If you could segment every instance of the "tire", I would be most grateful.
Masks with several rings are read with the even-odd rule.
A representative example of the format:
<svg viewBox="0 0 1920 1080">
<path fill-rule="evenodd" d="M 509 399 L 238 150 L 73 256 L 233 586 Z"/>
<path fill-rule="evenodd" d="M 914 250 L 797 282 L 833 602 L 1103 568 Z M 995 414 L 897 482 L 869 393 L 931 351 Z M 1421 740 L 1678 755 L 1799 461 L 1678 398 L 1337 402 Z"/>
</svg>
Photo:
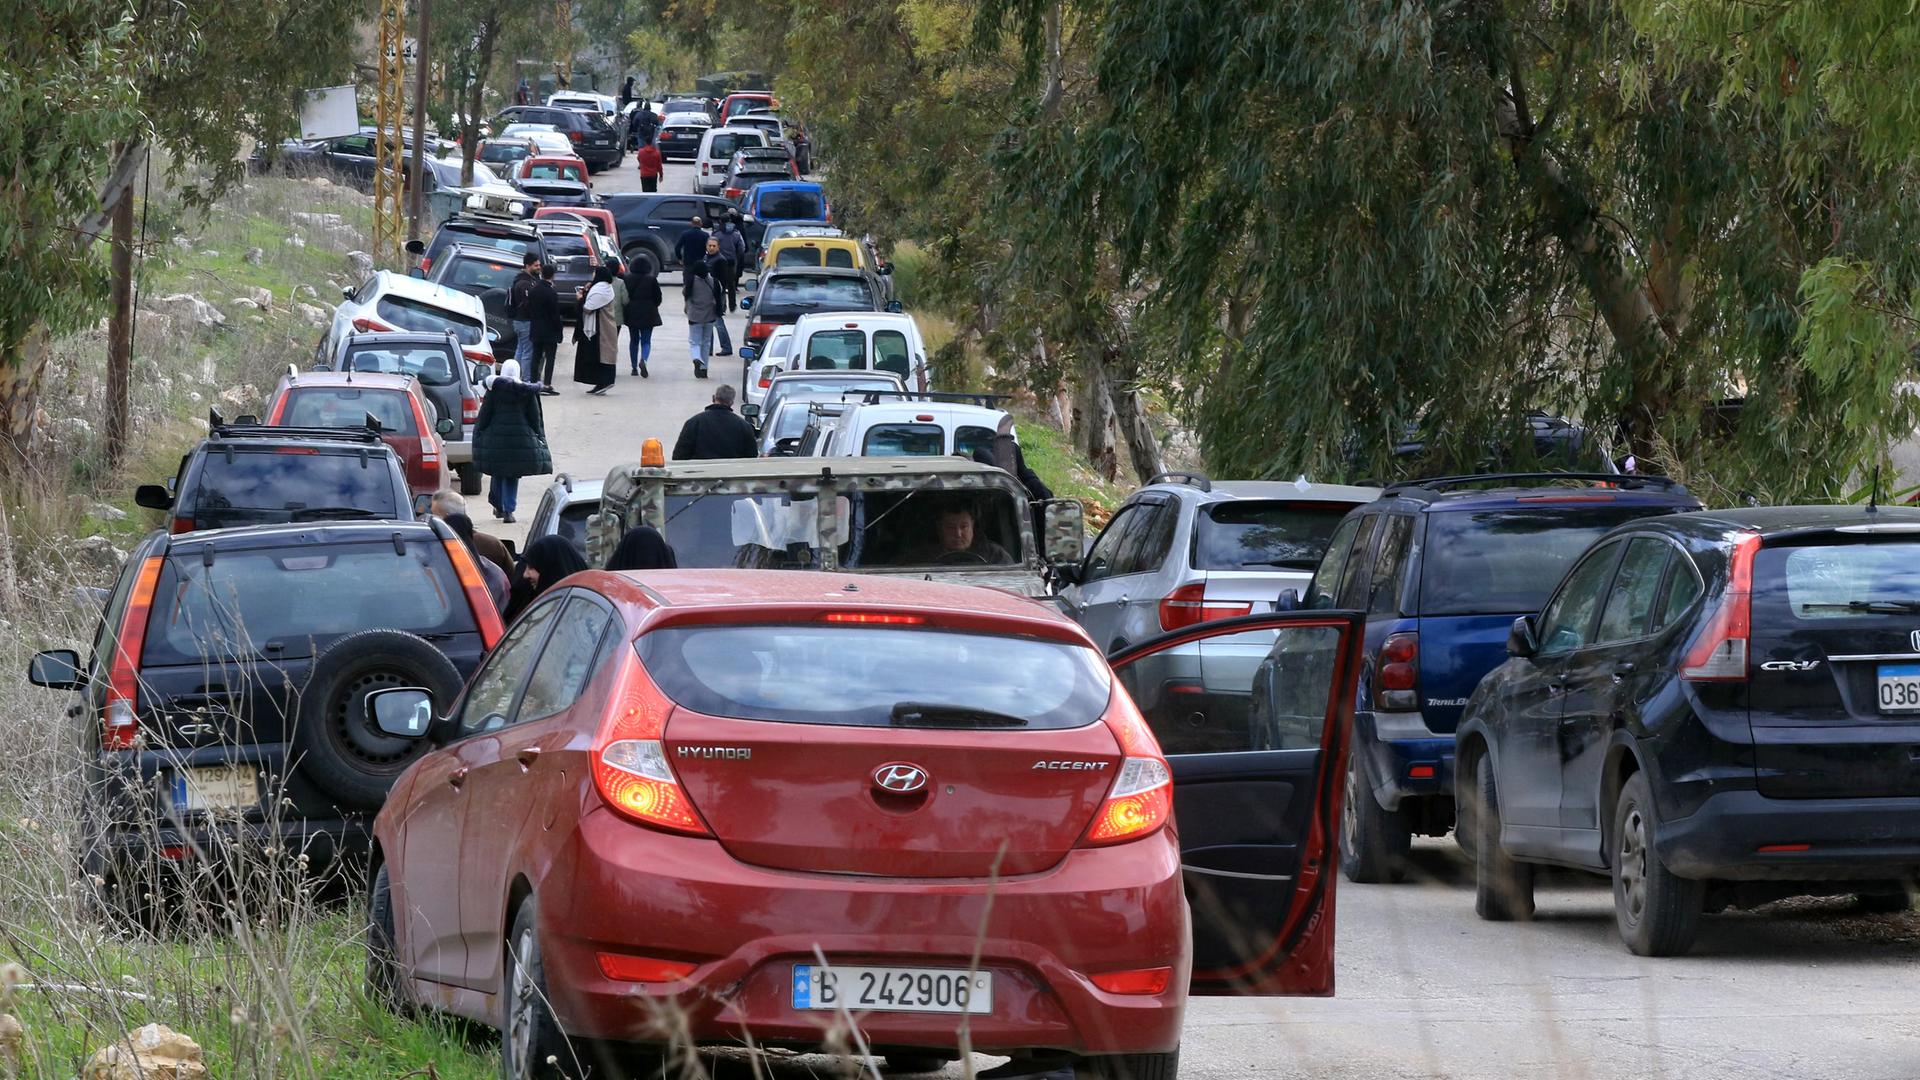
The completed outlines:
<svg viewBox="0 0 1920 1080">
<path fill-rule="evenodd" d="M 957 1059 L 956 1055 L 944 1055 L 936 1053 L 889 1053 L 884 1055 L 886 1073 L 903 1075 L 914 1074 L 924 1074 L 938 1072 Z"/>
<path fill-rule="evenodd" d="M 1493 767 L 1490 756 L 1482 756 L 1478 763 L 1471 812 L 1476 884 L 1475 911 L 1483 920 L 1501 922 L 1530 920 L 1534 913 L 1534 871 L 1531 865 L 1514 861 L 1500 845 L 1501 822 Z"/>
<path fill-rule="evenodd" d="M 463 685 L 460 673 L 439 649 L 421 637 L 398 630 L 376 629 L 349 634 L 335 641 L 316 658 L 300 701 L 292 743 L 292 765 L 347 810 L 377 810 L 400 772 L 430 747 L 426 739 L 403 739 L 382 734 L 375 727 L 364 700 L 373 691 L 395 687 L 423 687 L 429 691 L 437 711 L 449 708 Z"/>
<path fill-rule="evenodd" d="M 464 496 L 473 496 L 480 495 L 483 490 L 483 477 L 472 462 L 455 466 L 455 470 L 458 480 L 459 491 Z"/>
<path fill-rule="evenodd" d="M 655 252 L 644 246 L 637 246 L 624 253 L 630 267 L 636 268 L 644 266 L 651 270 L 651 275 L 657 277 L 661 271 L 662 261 Z"/>
<path fill-rule="evenodd" d="M 1402 814 L 1382 808 L 1369 789 L 1361 783 L 1357 754 L 1350 753 L 1344 794 L 1341 837 L 1341 861 L 1345 877 L 1356 883 L 1397 883 L 1404 879 L 1412 832 Z"/>
<path fill-rule="evenodd" d="M 1177 1080 L 1179 1053 L 1177 1049 L 1168 1053 L 1116 1055 L 1083 1058 L 1075 1068 L 1076 1080 Z"/>
<path fill-rule="evenodd" d="M 1617 926 L 1622 940 L 1635 955 L 1659 957 L 1685 954 L 1694 943 L 1703 909 L 1706 883 L 1677 877 L 1660 862 L 1657 852 L 1660 825 L 1645 773 L 1635 773 L 1621 791 L 1610 836 L 1613 848 L 1612 877 Z"/>
<path fill-rule="evenodd" d="M 366 972 L 367 994 L 373 1001 L 390 1011 L 405 1016 L 411 1011 L 404 990 L 404 982 L 396 951 L 393 907 L 389 869 L 383 861 L 376 871 L 369 887 Z"/>
<path fill-rule="evenodd" d="M 585 1074 L 572 1041 L 566 1035 L 551 1011 L 537 929 L 537 901 L 531 896 L 520 905 L 507 939 L 502 983 L 501 1064 L 503 1080 L 545 1080 L 564 1076 L 577 1077 Z"/>
<path fill-rule="evenodd" d="M 1914 907 L 1915 895 L 1911 886 L 1897 884 L 1886 888 L 1855 894 L 1855 904 L 1861 911 L 1871 914 L 1897 914 L 1911 911 Z"/>
</svg>

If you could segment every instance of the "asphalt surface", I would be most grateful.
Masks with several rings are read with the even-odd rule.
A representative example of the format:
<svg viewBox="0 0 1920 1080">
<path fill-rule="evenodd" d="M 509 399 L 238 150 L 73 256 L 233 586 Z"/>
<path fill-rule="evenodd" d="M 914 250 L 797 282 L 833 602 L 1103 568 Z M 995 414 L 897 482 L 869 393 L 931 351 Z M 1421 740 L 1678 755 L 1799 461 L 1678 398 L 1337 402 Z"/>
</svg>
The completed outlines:
<svg viewBox="0 0 1920 1080">
<path fill-rule="evenodd" d="M 1920 1078 L 1920 914 L 1865 917 L 1840 900 L 1788 902 L 1753 912 L 1709 916 L 1690 957 L 1656 960 L 1633 957 L 1617 940 L 1605 882 L 1572 874 L 1548 879 L 1538 891 L 1538 917 L 1529 924 L 1487 924 L 1474 916 L 1470 871 L 1451 842 L 1422 842 L 1414 881 L 1398 886 L 1356 886 L 1341 880 L 1338 894 L 1337 995 L 1329 999 L 1201 999 L 1191 1005 L 1182 1052 L 1182 1076 L 1190 1078 L 1642 1078 Z M 643 439 L 659 436 L 670 449 L 682 421 L 706 405 L 715 386 L 740 379 L 737 358 L 717 359 L 709 382 L 693 379 L 676 275 L 666 278 L 665 325 L 656 329 L 650 379 L 629 378 L 624 360 L 616 387 L 603 399 L 570 382 L 572 345 L 564 345 L 557 370 L 562 396 L 546 399 L 546 423 L 557 468 L 578 477 L 601 478 L 615 464 L 638 460 Z M 517 526 L 490 521 L 483 497 L 471 500 L 481 527 L 519 540 L 550 477 L 523 480 Z M 593 180 L 602 193 L 640 189 L 631 161 Z M 690 167 L 672 162 L 663 190 L 690 190 Z M 728 320 L 738 345 L 747 320 L 737 312 Z"/>
</svg>

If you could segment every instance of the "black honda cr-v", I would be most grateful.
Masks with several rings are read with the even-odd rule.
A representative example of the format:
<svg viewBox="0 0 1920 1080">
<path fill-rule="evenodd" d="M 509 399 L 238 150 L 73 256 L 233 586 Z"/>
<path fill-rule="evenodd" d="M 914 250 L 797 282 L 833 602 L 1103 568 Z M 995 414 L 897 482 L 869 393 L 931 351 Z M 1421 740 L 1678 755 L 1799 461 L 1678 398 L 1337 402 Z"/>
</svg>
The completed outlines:
<svg viewBox="0 0 1920 1080">
<path fill-rule="evenodd" d="M 1855 894 L 1869 910 L 1905 909 L 1920 865 L 1920 512 L 1895 508 L 1785 507 L 1672 515 L 1625 525 L 1598 542 L 1570 570 L 1540 615 L 1515 622 L 1507 661 L 1476 688 L 1457 733 L 1457 799 L 1477 864 L 1477 910 L 1489 919 L 1526 918 L 1533 911 L 1533 864 L 1553 864 L 1611 874 L 1619 934 L 1636 954 L 1670 956 L 1690 949 L 1702 912 L 1798 895 Z"/>
</svg>

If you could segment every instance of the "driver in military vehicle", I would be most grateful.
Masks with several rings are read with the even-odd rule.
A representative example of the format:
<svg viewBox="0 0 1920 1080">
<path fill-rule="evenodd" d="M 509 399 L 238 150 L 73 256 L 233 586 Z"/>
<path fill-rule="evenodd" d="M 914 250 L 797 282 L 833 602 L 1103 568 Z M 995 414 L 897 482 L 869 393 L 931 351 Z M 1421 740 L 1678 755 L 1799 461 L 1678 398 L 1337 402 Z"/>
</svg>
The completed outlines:
<svg viewBox="0 0 1920 1080">
<path fill-rule="evenodd" d="M 983 564 L 1009 564 L 1015 561 L 1005 549 L 992 541 L 979 536 L 972 508 L 964 504 L 952 504 L 941 509 L 934 517 L 934 543 L 916 548 L 902 561 L 902 565 L 925 565 L 978 563 Z"/>
</svg>

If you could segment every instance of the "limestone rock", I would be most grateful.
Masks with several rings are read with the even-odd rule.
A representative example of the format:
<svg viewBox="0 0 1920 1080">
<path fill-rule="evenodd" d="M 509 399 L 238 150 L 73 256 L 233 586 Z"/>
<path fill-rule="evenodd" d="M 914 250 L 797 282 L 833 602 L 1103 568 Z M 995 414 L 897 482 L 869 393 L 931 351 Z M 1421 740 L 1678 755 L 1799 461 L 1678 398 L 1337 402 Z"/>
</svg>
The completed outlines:
<svg viewBox="0 0 1920 1080">
<path fill-rule="evenodd" d="M 82 1080 L 197 1080 L 208 1075 L 200 1046 L 191 1038 L 160 1024 L 149 1024 L 132 1032 L 124 1039 L 97 1051 L 88 1061 L 82 1072 Z"/>
<path fill-rule="evenodd" d="M 103 571 L 117 570 L 125 561 L 127 554 L 114 546 L 106 536 L 94 535 L 77 540 L 67 548 L 72 561 L 81 565 Z"/>
<path fill-rule="evenodd" d="M 243 256 L 244 261 L 251 265 L 257 266 L 262 264 L 264 260 L 264 250 L 259 247 L 249 247 Z"/>
<path fill-rule="evenodd" d="M 364 251 L 354 250 L 346 253 L 348 274 L 358 281 L 372 275 L 374 268 L 374 261 L 371 255 Z"/>
<path fill-rule="evenodd" d="M 216 327 L 224 324 L 227 318 L 216 308 L 201 298 L 188 293 L 178 293 L 160 297 L 147 302 L 152 309 L 175 319 L 182 320 L 202 328 Z"/>
</svg>

